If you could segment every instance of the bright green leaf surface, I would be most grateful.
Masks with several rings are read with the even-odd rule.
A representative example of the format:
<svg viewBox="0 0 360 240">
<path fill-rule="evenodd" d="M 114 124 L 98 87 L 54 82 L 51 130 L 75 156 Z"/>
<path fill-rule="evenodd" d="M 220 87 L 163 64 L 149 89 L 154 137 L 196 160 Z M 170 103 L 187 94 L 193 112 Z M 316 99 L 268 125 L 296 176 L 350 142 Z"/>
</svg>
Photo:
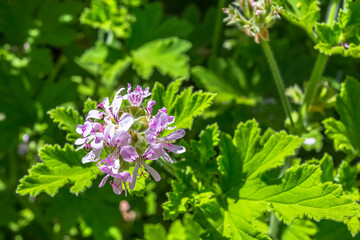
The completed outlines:
<svg viewBox="0 0 360 240">
<path fill-rule="evenodd" d="M 169 115 L 175 116 L 176 128 L 191 128 L 194 118 L 204 113 L 205 110 L 211 105 L 214 98 L 215 94 L 200 91 L 194 92 L 191 87 L 186 89 L 180 93 L 178 93 L 181 82 L 181 80 L 177 80 L 168 85 L 166 92 L 164 86 L 157 82 L 153 90 L 152 99 L 156 101 L 154 108 L 154 114 L 162 106 L 167 107 Z"/>
<path fill-rule="evenodd" d="M 356 156 L 360 156 L 360 124 L 359 126 L 360 118 L 360 84 L 355 78 L 348 77 L 345 82 L 342 86 L 341 92 L 337 99 L 337 109 L 340 116 L 340 120 L 336 120 L 333 118 L 329 118 L 323 121 L 326 130 L 325 132 L 328 137 L 334 141 L 334 146 L 336 151 L 343 151 L 352 157 L 358 155 Z"/>
<path fill-rule="evenodd" d="M 69 183 L 74 185 L 70 189 L 71 192 L 77 195 L 86 188 L 92 186 L 92 180 L 95 179 L 100 172 L 95 164 L 88 164 L 84 165 L 81 160 L 84 155 L 83 151 L 75 152 L 73 146 L 66 144 L 64 148 L 61 148 L 57 145 L 52 146 L 46 145 L 41 149 L 39 154 L 41 159 L 43 162 L 35 165 L 29 170 L 29 174 L 20 180 L 20 184 L 17 189 L 17 193 L 21 195 L 26 195 L 37 196 L 40 192 L 45 192 L 52 196 L 56 194 L 60 188 Z"/>
<path fill-rule="evenodd" d="M 287 20 L 300 27 L 306 30 L 308 34 L 312 37 L 313 35 L 313 28 L 315 24 L 320 18 L 320 1 L 316 0 L 280 0 L 277 2 L 287 10 L 282 14 Z"/>
<path fill-rule="evenodd" d="M 316 224 L 309 220 L 295 220 L 292 224 L 286 227 L 282 234 L 282 240 L 311 240 L 317 232 L 317 228 Z"/>
</svg>

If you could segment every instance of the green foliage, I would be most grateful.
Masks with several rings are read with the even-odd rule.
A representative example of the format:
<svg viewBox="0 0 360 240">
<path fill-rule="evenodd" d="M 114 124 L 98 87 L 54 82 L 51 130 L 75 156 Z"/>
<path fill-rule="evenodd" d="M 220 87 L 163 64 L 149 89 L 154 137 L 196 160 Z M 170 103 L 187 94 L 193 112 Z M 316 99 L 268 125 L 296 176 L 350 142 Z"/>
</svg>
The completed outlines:
<svg viewBox="0 0 360 240">
<path fill-rule="evenodd" d="M 192 74 L 199 83 L 200 86 L 204 86 L 208 91 L 213 92 L 220 92 L 217 96 L 215 100 L 222 102 L 228 102 L 235 99 L 239 103 L 248 103 L 249 105 L 254 104 L 251 100 L 247 100 L 244 94 L 248 88 L 246 78 L 244 72 L 241 68 L 237 66 L 235 62 L 231 59 L 227 60 L 220 58 L 210 58 L 208 68 L 201 66 L 196 66 L 192 68 Z"/>
<path fill-rule="evenodd" d="M 124 38 L 128 37 L 130 33 L 131 29 L 131 22 L 135 21 L 134 17 L 129 13 L 126 5 L 119 5 L 116 0 L 91 0 L 91 7 L 85 9 L 80 18 L 80 21 L 84 24 L 90 25 L 94 28 L 98 28 L 109 32 L 113 32 L 117 37 Z"/>
<path fill-rule="evenodd" d="M 192 43 L 176 38 L 168 38 L 153 41 L 148 43 L 133 51 L 132 54 L 133 67 L 142 78 L 147 79 L 153 74 L 154 68 L 157 68 L 162 75 L 169 75 L 174 78 L 181 77 L 189 78 L 189 64 L 188 66 L 189 58 L 183 53 L 190 49 Z"/>
<path fill-rule="evenodd" d="M 322 53 L 326 55 L 330 55 L 339 54 L 347 57 L 347 56 L 356 58 L 360 57 L 360 50 L 359 31 L 360 23 L 359 19 L 360 7 L 360 3 L 356 1 L 354 2 L 348 2 L 347 7 L 347 11 L 340 9 L 338 16 L 338 22 L 336 22 L 331 26 L 324 24 L 317 24 L 315 30 L 319 37 L 319 43 L 314 47 Z"/>
<path fill-rule="evenodd" d="M 323 183 L 322 172 L 320 166 L 305 164 L 288 169 L 282 177 L 278 178 L 274 170 L 284 164 L 285 158 L 293 155 L 302 142 L 300 138 L 288 135 L 284 132 L 275 133 L 269 130 L 265 136 L 261 137 L 260 130 L 256 121 L 252 120 L 238 125 L 233 139 L 227 133 L 222 134 L 219 143 L 220 154 L 217 159 L 221 181 L 221 199 L 210 198 L 217 193 L 210 194 L 216 189 L 209 189 L 195 178 L 191 172 L 187 171 L 187 177 L 178 177 L 178 181 L 172 181 L 173 193 L 169 193 L 169 201 L 163 204 L 165 218 L 174 218 L 180 213 L 186 212 L 189 204 L 195 212 L 202 226 L 207 229 L 212 228 L 211 235 L 215 234 L 233 239 L 268 239 L 266 232 L 257 221 L 269 211 L 274 212 L 278 218 L 285 223 L 289 224 L 296 219 L 307 217 L 318 221 L 322 219 L 331 219 L 337 221 L 344 221 L 349 217 L 359 215 L 359 208 L 357 204 L 352 198 L 345 196 L 341 186 L 330 182 Z M 322 165 L 332 164 L 327 156 L 321 161 Z M 209 197 L 206 201 L 199 196 L 206 192 Z M 328 165 L 322 168 L 327 169 Z"/>
<path fill-rule="evenodd" d="M 160 224 L 149 224 L 145 225 L 144 232 L 144 239 L 147 240 L 192 240 L 199 239 L 200 235 L 204 231 L 199 224 L 192 219 L 190 215 L 184 215 L 183 224 L 178 220 L 174 221 L 171 225 L 168 233 L 166 233 L 166 229 Z"/>
<path fill-rule="evenodd" d="M 176 128 L 186 128 L 190 129 L 193 121 L 196 116 L 203 114 L 206 109 L 210 106 L 216 94 L 199 91 L 194 92 L 192 87 L 187 88 L 180 93 L 178 93 L 182 80 L 180 79 L 173 82 L 168 86 L 166 91 L 164 86 L 157 82 L 153 89 L 152 99 L 156 101 L 156 105 L 154 106 L 153 111 L 156 112 L 162 107 L 160 106 L 166 107 L 169 115 L 175 116 L 176 122 Z"/>
<path fill-rule="evenodd" d="M 294 222 L 290 225 L 286 227 L 282 234 L 282 239 L 285 240 L 311 240 L 318 231 L 316 224 L 308 220 L 294 220 Z"/>
<path fill-rule="evenodd" d="M 61 129 L 67 132 L 67 136 L 66 137 L 68 141 L 75 141 L 79 136 L 79 135 L 76 131 L 76 126 L 79 124 L 83 124 L 84 122 L 83 118 L 79 115 L 77 111 L 72 108 L 69 108 L 59 107 L 49 111 L 48 113 L 55 123 L 59 123 L 58 126 Z"/>
<path fill-rule="evenodd" d="M 340 121 L 333 118 L 328 118 L 322 122 L 326 128 L 325 132 L 328 137 L 334 141 L 334 147 L 336 151 L 343 151 L 347 154 L 352 158 L 356 156 L 360 156 L 360 129 L 359 125 L 360 117 L 360 105 L 358 104 L 360 100 L 359 96 L 360 92 L 360 83 L 355 79 L 349 76 L 345 81 L 342 86 L 341 92 L 337 99 L 337 109 L 339 113 L 340 117 Z"/>
<path fill-rule="evenodd" d="M 287 20 L 296 25 L 297 25 L 307 31 L 307 32 L 312 38 L 313 34 L 313 28 L 315 24 L 320 18 L 320 1 L 316 0 L 303 0 L 299 1 L 295 0 L 278 0 L 277 2 L 287 10 L 282 14 Z"/>
<path fill-rule="evenodd" d="M 74 185 L 70 189 L 71 192 L 77 195 L 86 188 L 92 186 L 92 180 L 95 179 L 100 172 L 95 164 L 90 164 L 84 165 L 81 160 L 84 155 L 83 151 L 75 152 L 73 147 L 67 144 L 62 148 L 56 144 L 55 146 L 45 145 L 40 151 L 39 156 L 43 162 L 35 165 L 29 170 L 29 174 L 20 180 L 20 184 L 16 191 L 21 195 L 37 196 L 40 192 L 45 192 L 52 196 L 56 194 L 61 187 L 69 183 Z"/>
</svg>

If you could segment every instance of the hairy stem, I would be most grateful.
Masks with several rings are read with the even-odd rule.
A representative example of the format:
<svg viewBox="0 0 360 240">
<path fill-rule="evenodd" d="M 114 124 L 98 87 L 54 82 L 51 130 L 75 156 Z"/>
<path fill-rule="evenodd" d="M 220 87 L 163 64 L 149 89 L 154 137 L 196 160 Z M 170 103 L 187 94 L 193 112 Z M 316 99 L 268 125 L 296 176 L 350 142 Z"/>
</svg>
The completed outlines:
<svg viewBox="0 0 360 240">
<path fill-rule="evenodd" d="M 286 115 L 290 120 L 290 121 L 293 126 L 293 121 L 291 115 L 291 107 L 290 103 L 288 99 L 285 95 L 285 89 L 283 81 L 276 61 L 271 50 L 269 45 L 266 40 L 261 40 L 261 44 L 268 61 L 275 83 L 280 96 L 281 102 L 283 106 Z"/>
<path fill-rule="evenodd" d="M 222 14 L 222 9 L 225 5 L 226 1 L 224 0 L 219 0 L 218 3 L 216 16 L 215 23 L 214 32 L 212 40 L 211 55 L 212 56 L 216 56 L 221 33 L 222 33 L 222 26 L 223 26 L 222 22 L 223 16 L 222 18 L 223 12 Z"/>
</svg>

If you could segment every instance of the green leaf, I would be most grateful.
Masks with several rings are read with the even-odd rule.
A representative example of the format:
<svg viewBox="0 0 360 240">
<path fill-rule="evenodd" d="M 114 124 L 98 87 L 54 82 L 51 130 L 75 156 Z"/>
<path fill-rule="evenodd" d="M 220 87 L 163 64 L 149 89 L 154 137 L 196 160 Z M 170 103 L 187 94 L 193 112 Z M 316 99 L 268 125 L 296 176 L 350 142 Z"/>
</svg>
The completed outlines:
<svg viewBox="0 0 360 240">
<path fill-rule="evenodd" d="M 52 196 L 56 194 L 60 188 L 69 183 L 74 185 L 70 189 L 71 192 L 77 195 L 92 185 L 92 180 L 95 179 L 100 172 L 95 164 L 89 164 L 83 165 L 81 160 L 84 155 L 84 151 L 79 151 L 75 152 L 74 148 L 71 145 L 67 144 L 62 149 L 57 145 L 52 146 L 46 145 L 40 150 L 39 155 L 43 162 L 35 165 L 29 170 L 29 174 L 22 178 L 16 192 L 22 195 L 28 195 L 35 197 L 41 192 L 45 192 Z"/>
<path fill-rule="evenodd" d="M 322 172 L 322 181 L 324 182 L 333 181 L 334 169 L 333 159 L 329 154 L 325 153 L 323 157 L 320 161 L 320 165 Z"/>
<path fill-rule="evenodd" d="M 244 103 L 244 99 L 247 97 L 243 94 L 249 92 L 248 87 L 248 83 L 244 72 L 234 61 L 230 59 L 226 60 L 221 58 L 215 58 L 211 57 L 208 64 L 208 68 L 201 66 L 196 66 L 192 68 L 192 75 L 194 76 L 198 86 L 203 87 L 208 91 L 212 92 L 217 93 L 216 101 L 223 102 L 227 102 L 235 100 L 240 103 Z M 248 100 L 248 103 L 253 105 L 254 101 Z"/>
<path fill-rule="evenodd" d="M 175 116 L 175 124 L 176 128 L 186 128 L 190 129 L 193 121 L 196 116 L 202 115 L 207 108 L 211 105 L 214 98 L 215 94 L 199 91 L 193 93 L 192 86 L 179 93 L 178 92 L 180 86 L 181 80 L 177 80 L 169 85 L 166 92 L 164 86 L 157 82 L 153 90 L 152 99 L 156 101 L 154 108 L 154 114 L 161 107 L 166 107 L 169 115 Z"/>
<path fill-rule="evenodd" d="M 284 240 L 312 240 L 315 234 L 316 236 L 317 230 L 318 232 L 316 224 L 309 220 L 295 220 L 291 225 L 287 226 L 283 232 L 282 233 L 281 239 Z"/>
<path fill-rule="evenodd" d="M 156 40 L 145 44 L 131 53 L 133 62 L 133 67 L 141 77 L 145 79 L 149 79 L 153 73 L 155 67 L 162 75 L 169 75 L 173 78 L 183 77 L 188 78 L 189 76 L 189 57 L 183 54 L 191 48 L 191 43 L 185 40 L 182 40 L 176 37 L 171 37 L 173 38 L 168 38 Z"/>
<path fill-rule="evenodd" d="M 76 59 L 76 63 L 81 67 L 87 71 L 94 75 L 96 75 L 100 73 L 102 64 L 104 64 L 108 55 L 109 55 L 109 50 L 106 44 L 101 41 L 97 41 L 99 42 L 96 42 L 94 47 L 90 48 L 84 52 L 80 58 Z"/>
<path fill-rule="evenodd" d="M 288 135 L 284 132 L 267 131 L 266 138 L 261 138 L 260 129 L 256 121 L 252 120 L 245 123 L 240 123 L 235 132 L 235 137 L 231 138 L 228 134 L 222 134 L 219 145 L 220 151 L 218 162 L 221 178 L 222 193 L 219 193 L 218 205 L 211 198 L 198 204 L 192 199 L 194 195 L 185 194 L 178 199 L 186 199 L 186 203 L 201 211 L 199 221 L 202 225 L 215 231 L 221 236 L 233 239 L 269 239 L 264 229 L 258 221 L 269 211 L 274 212 L 278 218 L 285 223 L 289 224 L 296 219 L 308 217 L 317 221 L 324 219 L 329 219 L 337 221 L 343 221 L 359 214 L 360 210 L 357 203 L 350 197 L 345 195 L 340 185 L 329 182 L 323 183 L 323 174 L 320 166 L 305 164 L 288 169 L 280 179 L 271 177 L 276 169 L 283 165 L 285 158 L 294 154 L 296 149 L 301 145 L 302 139 L 295 136 Z M 179 178 L 177 189 L 174 188 L 174 193 L 183 192 L 188 189 L 178 190 L 187 183 Z M 320 164 L 329 164 L 328 158 L 324 158 Z"/>
<path fill-rule="evenodd" d="M 84 122 L 83 118 L 79 115 L 77 111 L 72 108 L 57 107 L 56 109 L 51 109 L 53 110 L 48 111 L 48 113 L 55 123 L 58 123 L 59 128 L 67 132 L 66 139 L 69 141 L 74 141 L 80 136 L 76 131 L 76 126 L 79 124 L 83 124 Z"/>
<path fill-rule="evenodd" d="M 177 177 L 178 181 L 172 180 L 171 185 L 174 192 L 167 193 L 168 201 L 162 204 L 163 210 L 164 208 L 163 215 L 165 220 L 170 219 L 174 220 L 179 214 L 187 212 L 188 204 L 200 205 L 206 202 L 210 201 L 213 194 L 202 187 L 200 182 L 198 182 L 194 175 L 194 174 L 190 167 L 187 167 L 186 170 L 179 170 L 177 173 Z"/>
<path fill-rule="evenodd" d="M 127 39 L 125 44 L 127 48 L 133 50 L 140 47 L 140 46 L 157 39 L 164 38 L 174 37 L 174 36 L 178 37 L 183 38 L 187 37 L 192 30 L 192 25 L 187 22 L 186 20 L 174 17 L 167 17 L 163 16 L 163 10 L 161 2 L 155 2 L 144 5 L 144 8 L 137 8 L 133 11 L 137 21 L 132 24 L 132 32 L 131 36 Z"/>
<path fill-rule="evenodd" d="M 199 224 L 192 220 L 192 216 L 188 215 L 184 215 L 183 224 L 179 219 L 172 223 L 169 229 L 168 235 L 166 232 L 166 229 L 160 224 L 146 224 L 144 230 L 144 239 L 147 240 L 197 240 L 201 234 L 204 231 Z"/>
<path fill-rule="evenodd" d="M 92 110 L 96 109 L 97 107 L 97 102 L 91 99 L 92 98 L 86 98 L 88 99 L 84 102 L 84 106 L 83 111 L 84 116 L 87 116 L 89 111 Z"/>
<path fill-rule="evenodd" d="M 112 31 L 117 37 L 124 38 L 128 37 L 130 33 L 131 29 L 131 23 L 135 21 L 135 18 L 128 11 L 127 6 L 123 5 L 119 6 L 116 0 L 91 0 L 91 8 L 86 8 L 80 18 L 81 23 L 89 25 L 94 28 L 98 28 L 107 31 Z"/>
<path fill-rule="evenodd" d="M 346 227 L 343 223 L 336 222 L 323 220 L 324 221 L 322 221 L 318 223 L 318 227 L 319 231 L 318 232 L 313 239 L 320 240 L 338 239 L 345 240 L 351 240 L 356 239 L 356 240 L 360 239 L 358 235 L 355 239 L 352 237 L 350 233 Z"/>
<path fill-rule="evenodd" d="M 297 25 L 307 31 L 308 34 L 314 39 L 313 28 L 315 24 L 320 18 L 320 1 L 316 0 L 279 0 L 276 2 L 287 10 L 282 14 L 287 20 L 296 25 Z"/>
<path fill-rule="evenodd" d="M 216 123 L 206 127 L 200 134 L 200 139 L 197 141 L 191 139 L 189 144 L 184 140 L 180 143 L 186 148 L 186 152 L 181 155 L 187 160 L 183 163 L 189 166 L 198 171 L 203 172 L 203 169 L 207 169 L 208 171 L 212 170 L 212 165 L 215 165 L 215 161 L 211 161 L 212 158 L 214 158 L 217 152 L 215 151 L 214 147 L 218 145 L 219 141 L 219 137 L 220 133 L 218 125 Z M 208 176 L 206 173 L 206 177 Z"/>
<path fill-rule="evenodd" d="M 360 41 L 359 37 L 360 19 L 359 15 L 360 13 L 360 5 L 358 1 L 352 2 L 348 1 L 346 6 L 347 10 L 340 10 L 337 18 L 338 22 L 335 22 L 331 27 L 325 24 L 317 24 L 315 30 L 319 37 L 319 41 L 315 48 L 325 55 L 330 55 L 339 54 L 343 56 L 348 57 L 347 56 L 356 58 L 360 57 Z"/>
<path fill-rule="evenodd" d="M 157 224 L 145 224 L 144 227 L 144 239 L 147 240 L 167 240 L 167 233 L 165 227 L 164 227 L 159 223 Z"/>
<path fill-rule="evenodd" d="M 352 158 L 356 156 L 360 156 L 360 128 L 359 124 L 360 120 L 360 84 L 355 78 L 348 77 L 342 85 L 341 92 L 337 99 L 337 109 L 340 116 L 340 120 L 336 120 L 333 118 L 328 118 L 323 121 L 325 128 L 325 132 L 328 137 L 334 141 L 334 147 L 336 151 L 343 151 L 347 154 Z"/>
</svg>

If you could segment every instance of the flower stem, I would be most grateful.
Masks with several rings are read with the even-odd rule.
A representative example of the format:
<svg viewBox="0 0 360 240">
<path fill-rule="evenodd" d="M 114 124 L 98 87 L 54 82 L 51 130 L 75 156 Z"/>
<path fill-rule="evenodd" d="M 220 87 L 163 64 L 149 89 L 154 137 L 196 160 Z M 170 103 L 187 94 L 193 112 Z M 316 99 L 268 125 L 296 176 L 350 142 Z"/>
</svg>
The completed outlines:
<svg viewBox="0 0 360 240">
<path fill-rule="evenodd" d="M 306 115 L 313 100 L 314 94 L 317 86 L 321 79 L 321 77 L 325 69 L 327 61 L 328 61 L 328 56 L 326 56 L 321 53 L 319 53 L 315 63 L 315 65 L 311 74 L 310 78 L 309 85 L 305 93 L 305 96 L 303 104 L 301 110 L 301 115 L 302 119 Z M 328 8 L 326 23 L 331 26 L 334 22 L 336 15 L 337 11 L 338 13 L 339 0 L 332 0 Z"/>
<path fill-rule="evenodd" d="M 155 162 L 157 163 L 163 168 L 170 174 L 175 177 L 176 177 L 175 171 L 175 167 L 170 163 L 162 157 L 161 157 L 156 161 Z"/>
<path fill-rule="evenodd" d="M 275 213 L 271 213 L 270 217 L 269 230 L 269 234 L 273 240 L 277 240 L 279 238 L 277 237 L 279 230 L 279 221 L 276 216 Z"/>
<path fill-rule="evenodd" d="M 215 22 L 214 32 L 212 40 L 211 52 L 211 56 L 216 56 L 221 33 L 222 27 L 223 26 L 222 21 L 222 9 L 225 5 L 225 0 L 219 0 L 218 3 Z"/>
<path fill-rule="evenodd" d="M 313 99 L 316 88 L 317 85 L 320 80 L 325 68 L 328 58 L 328 57 L 320 53 L 319 53 L 316 60 L 314 68 L 311 74 L 309 84 L 306 91 L 303 105 L 302 110 L 303 108 L 306 113 Z"/>
<path fill-rule="evenodd" d="M 282 104 L 286 115 L 290 120 L 291 124 L 294 125 L 293 122 L 291 115 L 291 107 L 290 103 L 288 99 L 285 95 L 285 89 L 283 81 L 276 61 L 271 50 L 269 45 L 266 40 L 261 40 L 261 44 L 265 54 L 268 60 L 269 65 L 272 72 L 273 77 L 275 81 L 276 86 L 279 93 Z"/>
</svg>

